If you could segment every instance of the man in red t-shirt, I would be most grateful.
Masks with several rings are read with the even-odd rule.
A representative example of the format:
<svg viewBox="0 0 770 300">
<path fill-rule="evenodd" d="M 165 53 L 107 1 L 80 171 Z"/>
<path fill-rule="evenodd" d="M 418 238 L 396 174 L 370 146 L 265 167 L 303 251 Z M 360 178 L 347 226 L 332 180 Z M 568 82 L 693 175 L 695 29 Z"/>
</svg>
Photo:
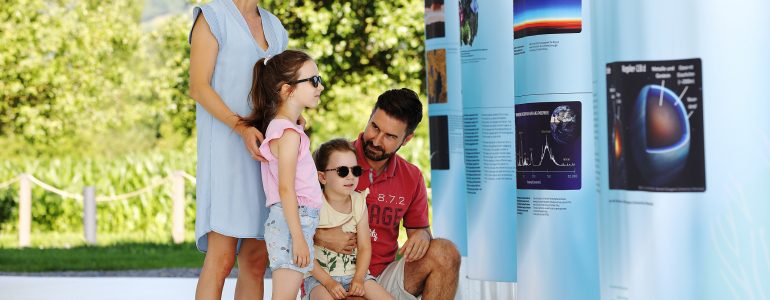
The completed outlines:
<svg viewBox="0 0 770 300">
<path fill-rule="evenodd" d="M 395 154 L 399 149 L 413 138 L 415 130 L 422 118 L 422 105 L 415 91 L 404 89 L 390 90 L 380 95 L 366 127 L 354 143 L 357 150 L 358 162 L 365 170 L 359 181 L 356 191 L 370 190 L 367 201 L 372 243 L 372 255 L 369 271 L 396 299 L 414 299 L 422 294 L 422 299 L 454 299 L 457 288 L 461 255 L 453 243 L 444 239 L 433 239 L 429 228 L 427 191 L 420 169 Z M 342 232 L 339 228 L 331 229 L 317 229 L 314 242 L 328 249 L 342 253 L 349 253 L 356 248 L 355 235 Z M 403 220 L 408 239 L 402 248 L 398 250 L 399 223 Z M 396 253 L 403 255 L 401 259 L 396 262 Z"/>
</svg>

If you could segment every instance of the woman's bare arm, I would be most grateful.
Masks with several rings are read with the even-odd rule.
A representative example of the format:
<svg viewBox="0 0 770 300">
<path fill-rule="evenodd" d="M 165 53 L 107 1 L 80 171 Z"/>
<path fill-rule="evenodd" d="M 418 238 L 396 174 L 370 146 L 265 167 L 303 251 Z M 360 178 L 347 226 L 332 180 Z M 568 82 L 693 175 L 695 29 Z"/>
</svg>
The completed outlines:
<svg viewBox="0 0 770 300">
<path fill-rule="evenodd" d="M 256 128 L 239 124 L 239 116 L 230 110 L 215 90 L 211 87 L 211 81 L 218 54 L 219 46 L 216 39 L 210 30 L 205 18 L 199 15 L 193 27 L 191 39 L 190 62 L 189 95 L 213 116 L 231 128 L 243 138 L 247 149 L 251 154 L 253 158 L 264 161 L 257 144 L 263 140 L 263 135 Z"/>
</svg>

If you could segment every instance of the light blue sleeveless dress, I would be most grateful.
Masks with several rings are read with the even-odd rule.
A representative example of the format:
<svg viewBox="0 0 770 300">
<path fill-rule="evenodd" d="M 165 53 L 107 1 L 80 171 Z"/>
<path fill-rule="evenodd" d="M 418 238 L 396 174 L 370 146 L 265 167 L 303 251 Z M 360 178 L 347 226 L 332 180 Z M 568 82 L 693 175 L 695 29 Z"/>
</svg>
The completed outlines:
<svg viewBox="0 0 770 300">
<path fill-rule="evenodd" d="M 240 136 L 225 124 L 214 117 L 199 104 L 196 107 L 197 143 L 198 154 L 197 161 L 197 181 L 196 190 L 197 202 L 195 230 L 196 244 L 199 251 L 206 252 L 208 248 L 207 234 L 212 231 L 231 237 L 264 239 L 264 225 L 268 211 L 266 207 L 259 162 L 252 159 L 245 147 Z M 218 43 L 218 54 L 211 82 L 213 88 L 232 111 L 241 116 L 250 114 L 249 94 L 253 75 L 253 67 L 256 62 L 267 55 L 274 56 L 286 49 L 288 42 L 288 34 L 279 19 L 263 9 L 259 8 L 264 34 L 269 46 L 266 52 L 260 48 L 251 34 L 244 18 L 231 0 L 216 0 L 193 9 L 193 22 L 202 13 Z"/>
</svg>

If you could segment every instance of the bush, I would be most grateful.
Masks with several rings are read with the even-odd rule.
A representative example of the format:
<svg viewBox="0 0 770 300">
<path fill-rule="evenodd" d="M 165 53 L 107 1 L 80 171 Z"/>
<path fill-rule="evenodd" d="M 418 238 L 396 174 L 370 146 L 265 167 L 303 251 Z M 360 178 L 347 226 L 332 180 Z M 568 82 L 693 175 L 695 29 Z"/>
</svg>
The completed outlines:
<svg viewBox="0 0 770 300">
<path fill-rule="evenodd" d="M 143 0 L 96 1 L 58 1 L 30 0 L 0 4 L 0 54 L 0 127 L 0 182 L 28 172 L 46 183 L 79 195 L 85 186 L 95 186 L 97 195 L 123 194 L 142 188 L 178 169 L 193 174 L 195 169 L 195 101 L 187 97 L 189 58 L 188 32 L 190 24 L 189 15 L 173 16 L 147 27 L 139 22 Z M 378 95 L 388 89 L 405 87 L 418 91 L 424 100 L 424 47 L 423 0 L 369 1 L 365 0 L 299 1 L 266 0 L 261 3 L 280 18 L 289 32 L 291 48 L 306 49 L 317 61 L 327 86 L 320 108 L 307 113 L 313 146 L 334 137 L 354 138 L 363 128 Z M 133 199 L 97 203 L 98 231 L 104 233 L 143 233 L 149 235 L 166 235 L 171 231 L 169 184 Z M 32 232 L 82 232 L 82 205 L 80 201 L 61 197 L 34 186 L 32 194 Z M 412 142 L 400 150 L 401 155 L 422 169 L 430 186 L 427 120 L 417 128 Z M 0 191 L 0 234 L 15 232 L 18 218 L 18 188 L 17 184 Z M 187 184 L 186 226 L 192 229 L 194 222 L 194 186 Z"/>
<path fill-rule="evenodd" d="M 4 180 L 12 178 L 22 173 L 28 173 L 42 181 L 60 189 L 76 194 L 81 194 L 84 186 L 95 186 L 97 197 L 129 193 L 142 188 L 169 175 L 175 170 L 181 170 L 193 175 L 195 168 L 195 152 L 167 152 L 128 156 L 117 160 L 99 159 L 71 159 L 67 158 L 18 162 L 5 161 L 0 170 L 0 178 Z M 150 192 L 125 200 L 97 203 L 97 215 L 98 233 L 143 233 L 149 235 L 167 235 L 171 230 L 171 204 L 170 191 L 171 187 L 170 183 L 154 189 Z M 33 185 L 32 192 L 32 232 L 82 232 L 82 202 L 74 199 L 66 199 Z M 5 233 L 16 232 L 18 219 L 18 182 L 0 193 L 0 232 Z M 193 228 L 195 211 L 194 201 L 195 193 L 194 185 L 186 183 L 186 228 Z"/>
</svg>

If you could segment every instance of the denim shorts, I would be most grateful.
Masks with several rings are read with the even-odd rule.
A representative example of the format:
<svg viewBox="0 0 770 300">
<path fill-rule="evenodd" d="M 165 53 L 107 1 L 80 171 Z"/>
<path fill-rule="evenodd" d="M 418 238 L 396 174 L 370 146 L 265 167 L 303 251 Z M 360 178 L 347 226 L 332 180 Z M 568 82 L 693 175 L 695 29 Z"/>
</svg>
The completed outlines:
<svg viewBox="0 0 770 300">
<path fill-rule="evenodd" d="M 265 239 L 267 247 L 271 271 L 283 268 L 294 270 L 304 274 L 309 273 L 313 266 L 314 258 L 313 237 L 319 222 L 319 213 L 320 209 L 303 206 L 298 207 L 300 222 L 304 238 L 307 243 L 310 256 L 310 262 L 305 268 L 301 268 L 293 263 L 292 240 L 286 219 L 281 204 L 277 203 L 270 206 L 269 210 L 269 214 L 265 224 Z"/>
<path fill-rule="evenodd" d="M 315 277 L 311 276 L 304 279 L 304 287 L 306 295 L 303 299 L 310 300 L 310 295 L 313 289 L 318 286 L 321 286 L 321 288 L 325 288 Z M 350 291 L 350 284 L 352 283 L 353 275 L 347 275 L 345 276 L 331 276 L 335 281 L 341 284 L 346 291 Z M 365 281 L 371 280 L 375 280 L 375 277 L 371 276 L 372 275 L 367 274 L 364 280 Z"/>
</svg>

